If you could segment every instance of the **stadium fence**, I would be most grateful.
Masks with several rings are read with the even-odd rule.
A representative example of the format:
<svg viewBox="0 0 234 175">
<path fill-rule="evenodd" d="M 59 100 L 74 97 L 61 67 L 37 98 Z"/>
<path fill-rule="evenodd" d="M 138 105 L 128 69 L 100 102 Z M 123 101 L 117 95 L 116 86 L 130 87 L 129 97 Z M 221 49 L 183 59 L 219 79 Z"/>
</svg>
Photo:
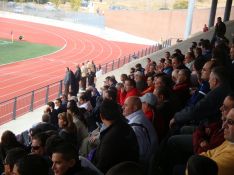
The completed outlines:
<svg viewBox="0 0 234 175">
<path fill-rule="evenodd" d="M 8 100 L 1 102 L 0 103 L 0 125 L 1 125 L 17 118 L 21 116 L 26 113 L 31 112 L 37 108 L 38 108 L 46 104 L 47 104 L 48 101 L 52 101 L 61 96 L 63 92 L 63 80 L 60 80 L 60 81 L 53 83 L 41 88 L 33 90 L 33 91 L 20 95 Z M 153 45 L 149 47 L 129 55 L 122 58 L 113 59 L 113 60 L 105 64 L 101 65 L 101 67 L 103 74 L 114 70 L 119 68 L 128 63 L 134 60 L 144 57 L 160 50 L 171 46 L 171 41 L 170 39 L 165 41 L 160 44 Z"/>
</svg>

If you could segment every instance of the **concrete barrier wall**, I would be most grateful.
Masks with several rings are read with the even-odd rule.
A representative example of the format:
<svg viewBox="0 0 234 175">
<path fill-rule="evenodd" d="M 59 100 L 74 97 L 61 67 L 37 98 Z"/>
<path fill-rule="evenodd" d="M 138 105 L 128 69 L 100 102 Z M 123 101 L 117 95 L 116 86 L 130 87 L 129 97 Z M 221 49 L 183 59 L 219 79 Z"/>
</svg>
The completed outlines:
<svg viewBox="0 0 234 175">
<path fill-rule="evenodd" d="M 131 63 L 126 64 L 122 67 L 120 68 L 98 77 L 97 82 L 97 87 L 99 90 L 102 85 L 103 87 L 103 82 L 105 79 L 105 77 L 113 75 L 116 77 L 117 81 L 121 80 L 120 79 L 120 75 L 124 73 L 129 74 L 130 68 L 135 66 L 137 63 L 141 63 L 143 67 L 144 66 L 146 65 L 146 58 L 149 57 L 153 60 L 157 62 L 162 57 L 164 57 L 164 53 L 167 51 L 172 52 L 177 48 L 181 50 L 184 53 L 186 53 L 191 46 L 193 41 L 199 41 L 201 38 L 206 39 L 211 39 L 213 35 L 214 31 L 214 28 L 211 29 L 211 30 L 205 33 L 201 32 L 197 33 L 193 35 L 188 39 L 180 43 L 174 45 L 169 48 L 163 49 L 157 52 L 147 56 L 131 62 Z M 234 21 L 230 21 L 226 23 L 227 29 L 225 37 L 226 36 L 231 42 L 231 38 L 232 38 L 231 34 L 234 33 Z"/>
<path fill-rule="evenodd" d="M 146 38 L 153 40 L 160 41 L 162 37 L 163 40 L 170 38 L 183 38 L 184 34 L 187 14 L 187 9 L 183 10 L 161 10 L 153 12 L 129 11 L 125 10 L 119 11 L 106 11 L 105 14 L 106 26 L 118 30 L 133 34 L 134 35 Z M 208 24 L 209 19 L 210 9 L 195 9 L 194 11 L 193 18 L 192 29 L 191 33 L 193 34 L 203 30 L 204 24 Z M 224 17 L 224 8 L 218 8 L 216 12 L 216 17 L 221 16 L 219 17 Z M 234 20 L 234 6 L 231 10 L 230 20 Z"/>
</svg>

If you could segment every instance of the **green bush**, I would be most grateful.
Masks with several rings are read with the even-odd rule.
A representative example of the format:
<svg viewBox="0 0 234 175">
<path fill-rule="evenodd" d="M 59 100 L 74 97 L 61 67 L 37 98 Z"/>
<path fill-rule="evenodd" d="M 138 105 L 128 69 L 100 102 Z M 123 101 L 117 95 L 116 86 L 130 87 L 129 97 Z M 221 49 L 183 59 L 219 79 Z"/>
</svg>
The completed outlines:
<svg viewBox="0 0 234 175">
<path fill-rule="evenodd" d="M 173 3 L 173 8 L 176 9 L 187 9 L 188 7 L 188 0 L 176 0 L 174 4 Z"/>
</svg>

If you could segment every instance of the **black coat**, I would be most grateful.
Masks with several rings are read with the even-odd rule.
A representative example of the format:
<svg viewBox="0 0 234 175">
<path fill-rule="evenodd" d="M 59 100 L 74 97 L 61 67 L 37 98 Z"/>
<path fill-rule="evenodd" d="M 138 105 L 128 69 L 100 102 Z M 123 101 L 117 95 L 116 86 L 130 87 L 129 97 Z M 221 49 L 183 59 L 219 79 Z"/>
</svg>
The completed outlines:
<svg viewBox="0 0 234 175">
<path fill-rule="evenodd" d="M 182 110 L 181 111 L 176 113 L 174 117 L 177 124 L 181 124 L 182 125 L 192 121 L 196 121 L 197 123 L 210 121 L 214 121 L 218 119 L 220 119 L 221 115 L 220 108 L 222 105 L 223 101 L 227 95 L 231 92 L 231 90 L 230 86 L 220 86 L 209 92 L 206 96 L 193 106 L 186 107 Z"/>
<path fill-rule="evenodd" d="M 226 27 L 224 23 L 222 21 L 219 25 L 218 22 L 215 27 L 215 33 L 217 37 L 224 38 L 224 36 L 226 32 Z"/>
<path fill-rule="evenodd" d="M 137 139 L 135 134 L 133 130 L 126 122 L 122 120 L 119 120 L 115 122 L 110 126 L 108 128 L 101 132 L 100 137 L 100 143 L 97 149 L 94 159 L 94 163 L 98 169 L 102 171 L 104 174 L 113 166 L 123 161 L 135 161 L 137 162 L 139 158 L 139 151 Z"/>
</svg>

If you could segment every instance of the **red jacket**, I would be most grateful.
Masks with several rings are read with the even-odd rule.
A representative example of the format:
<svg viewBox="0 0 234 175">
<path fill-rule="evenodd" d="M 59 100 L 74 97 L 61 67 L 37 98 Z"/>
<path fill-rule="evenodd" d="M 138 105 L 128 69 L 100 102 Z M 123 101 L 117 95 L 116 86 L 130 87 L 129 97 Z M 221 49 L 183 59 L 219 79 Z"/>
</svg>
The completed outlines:
<svg viewBox="0 0 234 175">
<path fill-rule="evenodd" d="M 222 144 L 225 139 L 224 140 L 224 136 L 222 126 L 222 122 L 220 119 L 220 121 L 208 124 L 208 126 L 203 126 L 199 127 L 194 131 L 193 136 L 193 144 L 194 152 L 198 154 L 199 154 L 202 152 L 206 152 L 206 151 L 214 148 Z M 206 146 L 202 147 L 201 148 L 200 144 L 202 141 L 206 141 L 208 143 Z"/>
<path fill-rule="evenodd" d="M 155 88 L 154 89 L 154 85 L 152 86 L 150 86 L 145 89 L 141 94 L 141 96 L 145 95 L 147 93 L 153 93 L 153 92 Z"/>
<path fill-rule="evenodd" d="M 121 92 L 120 95 L 120 105 L 123 105 L 126 99 L 131 96 L 139 96 L 139 93 L 137 89 L 135 88 L 131 89 L 130 91 L 126 92 Z"/>
</svg>

